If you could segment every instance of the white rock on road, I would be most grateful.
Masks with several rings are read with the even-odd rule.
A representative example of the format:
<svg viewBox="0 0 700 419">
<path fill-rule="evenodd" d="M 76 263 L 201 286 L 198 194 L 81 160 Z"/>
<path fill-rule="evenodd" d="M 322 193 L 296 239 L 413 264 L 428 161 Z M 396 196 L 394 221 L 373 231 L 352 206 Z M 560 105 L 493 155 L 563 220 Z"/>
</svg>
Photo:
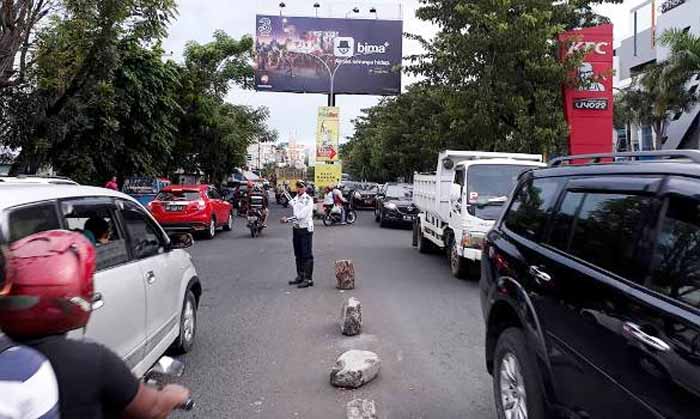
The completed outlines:
<svg viewBox="0 0 700 419">
<path fill-rule="evenodd" d="M 342 354 L 337 360 L 330 373 L 331 384 L 336 387 L 351 388 L 357 388 L 371 381 L 376 377 L 380 370 L 381 362 L 377 354 L 369 351 L 355 350 L 351 350 Z"/>
<path fill-rule="evenodd" d="M 373 400 L 359 399 L 355 399 L 348 403 L 346 407 L 346 411 L 347 419 L 377 419 L 377 416 L 375 403 Z"/>
<path fill-rule="evenodd" d="M 343 305 L 341 314 L 340 327 L 342 335 L 353 336 L 357 335 L 361 332 L 362 324 L 362 310 L 360 301 L 356 297 L 351 297 Z"/>
</svg>

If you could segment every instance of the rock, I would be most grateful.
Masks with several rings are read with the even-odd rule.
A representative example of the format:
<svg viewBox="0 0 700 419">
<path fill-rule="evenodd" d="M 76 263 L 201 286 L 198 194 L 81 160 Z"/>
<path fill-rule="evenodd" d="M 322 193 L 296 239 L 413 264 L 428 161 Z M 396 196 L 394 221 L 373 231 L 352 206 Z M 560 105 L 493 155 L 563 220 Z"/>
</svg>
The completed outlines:
<svg viewBox="0 0 700 419">
<path fill-rule="evenodd" d="M 347 419 L 377 419 L 377 416 L 375 402 L 372 400 L 360 399 L 356 399 L 349 402 L 346 406 L 346 411 Z"/>
<path fill-rule="evenodd" d="M 362 324 L 362 311 L 360 302 L 356 297 L 351 297 L 343 305 L 341 315 L 340 329 L 342 334 L 348 336 L 353 336 L 357 335 L 361 332 Z"/>
<path fill-rule="evenodd" d="M 374 353 L 369 351 L 355 350 L 351 350 L 342 354 L 337 360 L 330 373 L 331 384 L 337 387 L 350 388 L 358 388 L 374 379 L 379 373 L 381 362 L 378 356 Z"/>
<path fill-rule="evenodd" d="M 335 286 L 339 289 L 348 290 L 355 288 L 355 273 L 354 266 L 351 260 L 339 260 L 335 262 L 335 268 L 337 285 Z"/>
</svg>

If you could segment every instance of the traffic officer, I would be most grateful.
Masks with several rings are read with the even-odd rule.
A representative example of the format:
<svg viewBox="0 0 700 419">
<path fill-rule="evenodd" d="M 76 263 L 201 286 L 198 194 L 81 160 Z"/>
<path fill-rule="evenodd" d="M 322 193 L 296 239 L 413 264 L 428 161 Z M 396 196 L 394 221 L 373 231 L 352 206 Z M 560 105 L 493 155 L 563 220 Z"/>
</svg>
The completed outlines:
<svg viewBox="0 0 700 419">
<path fill-rule="evenodd" d="M 303 181 L 296 182 L 297 194 L 291 202 L 293 209 L 294 216 L 290 218 L 282 218 L 283 223 L 293 223 L 293 244 L 296 262 L 297 272 L 297 276 L 295 280 L 289 282 L 290 285 L 296 285 L 300 288 L 305 288 L 313 285 L 313 256 L 312 243 L 314 226 L 313 221 L 313 214 L 314 204 L 313 199 L 307 194 L 306 185 Z"/>
</svg>

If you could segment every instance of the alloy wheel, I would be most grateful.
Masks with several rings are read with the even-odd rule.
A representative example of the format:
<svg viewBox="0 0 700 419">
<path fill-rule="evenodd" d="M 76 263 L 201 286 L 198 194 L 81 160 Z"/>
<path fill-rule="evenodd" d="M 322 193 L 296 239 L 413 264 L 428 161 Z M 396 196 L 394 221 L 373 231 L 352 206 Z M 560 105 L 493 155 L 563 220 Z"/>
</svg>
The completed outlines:
<svg viewBox="0 0 700 419">
<path fill-rule="evenodd" d="M 520 365 L 514 353 L 508 352 L 503 357 L 501 361 L 499 370 L 500 392 L 501 403 L 504 415 L 506 419 L 528 419 L 527 406 L 527 400 L 525 387 Z"/>
<path fill-rule="evenodd" d="M 209 233 L 210 237 L 214 237 L 216 232 L 216 224 L 214 219 L 212 218 L 210 222 L 209 231 Z"/>
<path fill-rule="evenodd" d="M 188 299 L 185 304 L 185 308 L 183 314 L 183 326 L 182 324 L 184 338 L 188 343 L 193 339 L 195 331 L 195 311 L 192 302 Z"/>
</svg>

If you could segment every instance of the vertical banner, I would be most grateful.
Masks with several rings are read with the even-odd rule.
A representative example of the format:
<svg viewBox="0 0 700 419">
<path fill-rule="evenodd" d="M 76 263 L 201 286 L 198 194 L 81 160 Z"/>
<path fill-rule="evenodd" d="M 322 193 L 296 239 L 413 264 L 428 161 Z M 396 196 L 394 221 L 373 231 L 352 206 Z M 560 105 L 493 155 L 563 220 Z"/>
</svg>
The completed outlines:
<svg viewBox="0 0 700 419">
<path fill-rule="evenodd" d="M 569 154 L 612 153 L 613 135 L 613 43 L 613 25 L 607 24 L 563 33 L 559 37 L 562 59 L 577 51 L 584 51 L 585 55 L 575 75 L 577 82 L 575 86 L 563 86 L 564 110 L 569 128 Z"/>
<path fill-rule="evenodd" d="M 324 163 L 329 162 L 334 162 L 338 160 L 338 151 L 340 130 L 339 121 L 339 107 L 333 107 L 323 106 L 319 108 L 317 129 L 316 134 L 316 162 Z"/>
<path fill-rule="evenodd" d="M 315 186 L 321 189 L 325 188 L 327 186 L 336 185 L 340 183 L 342 174 L 342 166 L 340 162 L 333 164 L 315 164 L 315 177 L 314 182 Z"/>
</svg>

